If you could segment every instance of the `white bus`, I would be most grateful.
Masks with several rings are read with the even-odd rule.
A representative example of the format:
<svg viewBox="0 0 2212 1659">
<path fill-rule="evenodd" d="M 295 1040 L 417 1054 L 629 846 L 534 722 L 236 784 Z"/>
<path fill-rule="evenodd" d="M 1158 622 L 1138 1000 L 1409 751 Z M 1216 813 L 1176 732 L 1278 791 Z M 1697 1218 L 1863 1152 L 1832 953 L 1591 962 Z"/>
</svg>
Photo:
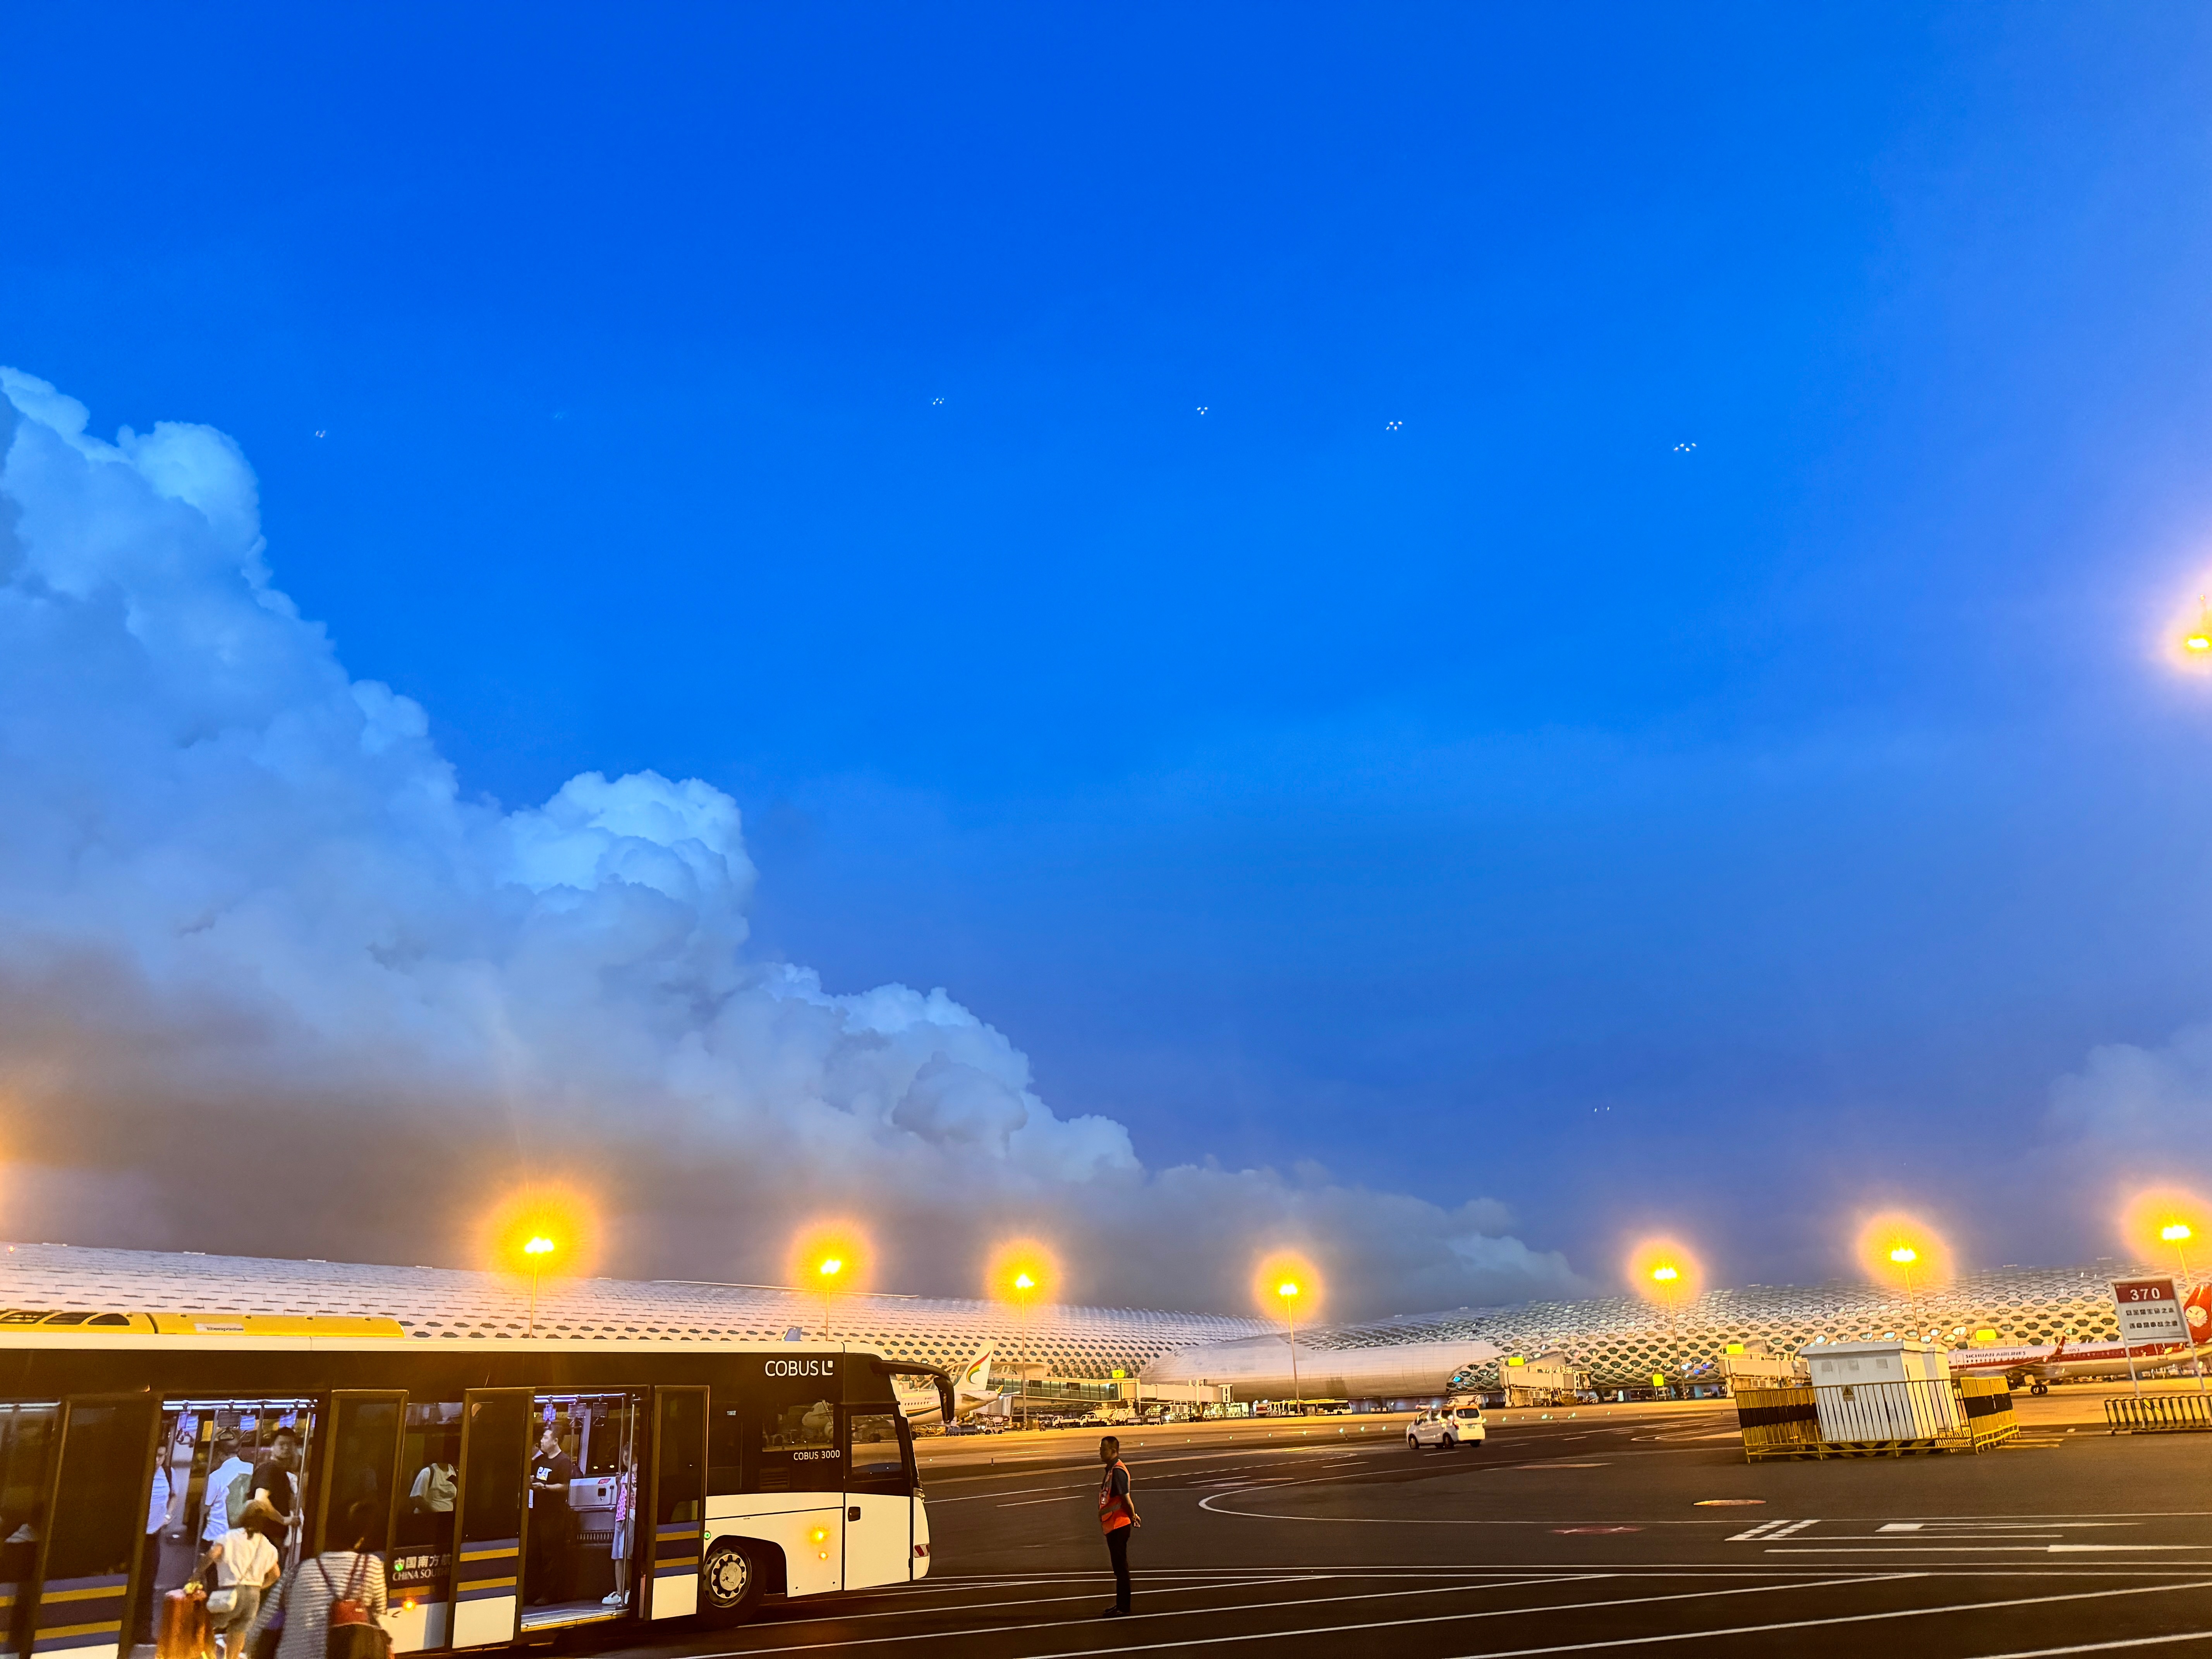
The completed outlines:
<svg viewBox="0 0 2212 1659">
<path fill-rule="evenodd" d="M 611 1338 L 411 1339 L 391 1319 L 0 1310 L 0 1659 L 125 1659 L 165 1592 L 181 1586 L 252 1490 L 287 1499 L 286 1560 L 350 1544 L 344 1517 L 374 1513 L 369 1545 L 386 1558 L 394 1649 L 404 1653 L 489 1647 L 570 1626 L 600 1626 L 607 1646 L 637 1639 L 642 1624 L 737 1622 L 769 1595 L 803 1596 L 920 1579 L 930 1568 L 928 1522 L 893 1376 L 930 1376 L 953 1414 L 945 1374 L 845 1344 L 628 1343 Z"/>
</svg>

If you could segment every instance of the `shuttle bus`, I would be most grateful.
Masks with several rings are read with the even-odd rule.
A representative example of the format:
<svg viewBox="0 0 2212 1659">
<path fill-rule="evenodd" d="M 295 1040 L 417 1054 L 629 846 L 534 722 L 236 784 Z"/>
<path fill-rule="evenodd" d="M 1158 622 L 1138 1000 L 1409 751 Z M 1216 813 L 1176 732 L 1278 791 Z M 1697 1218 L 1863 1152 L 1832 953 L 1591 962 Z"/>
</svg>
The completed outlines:
<svg viewBox="0 0 2212 1659">
<path fill-rule="evenodd" d="M 402 1653 L 494 1647 L 575 1626 L 602 1626 L 605 1644 L 636 1640 L 644 1625 L 741 1620 L 768 1595 L 810 1595 L 919 1579 L 929 1571 L 929 1531 L 908 1425 L 893 1395 L 893 1376 L 932 1377 L 951 1418 L 950 1378 L 848 1344 L 409 1337 L 392 1319 L 0 1310 L 0 1659 L 127 1659 L 163 1595 L 193 1578 L 198 1561 L 256 1491 L 285 1514 L 284 1563 L 353 1543 L 343 1519 L 368 1499 L 378 1518 L 368 1544 L 386 1559 L 394 1649 Z"/>
</svg>

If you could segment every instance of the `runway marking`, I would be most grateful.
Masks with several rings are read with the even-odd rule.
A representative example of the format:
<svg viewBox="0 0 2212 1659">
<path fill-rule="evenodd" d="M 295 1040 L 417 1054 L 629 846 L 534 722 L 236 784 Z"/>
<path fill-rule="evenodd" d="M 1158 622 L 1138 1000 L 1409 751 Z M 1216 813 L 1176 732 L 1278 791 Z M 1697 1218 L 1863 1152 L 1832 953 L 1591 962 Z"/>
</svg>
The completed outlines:
<svg viewBox="0 0 2212 1659">
<path fill-rule="evenodd" d="M 1781 1524 L 1779 1529 L 1768 1535 L 1773 1539 L 1787 1538 L 1820 1523 L 1817 1517 Z"/>
<path fill-rule="evenodd" d="M 907 1606 L 872 1611 L 813 1614 L 755 1626 L 762 1632 L 792 1630 L 804 1625 L 914 1616 L 920 1612 L 970 1613 L 1017 1607 L 1048 1605 L 1070 1601 L 1093 1602 L 1098 1591 L 1086 1589 L 1081 1594 L 980 1601 L 969 1607 L 919 1609 Z M 1232 1589 L 1322 1582 L 1335 1575 L 1324 1571 L 1291 1576 L 1216 1580 L 1196 1583 L 1154 1586 L 1141 1574 L 1138 1580 L 1148 1595 L 1164 1595 L 1218 1589 Z M 994 1583 L 956 1588 L 981 1589 L 1024 1587 Z M 878 1601 L 890 1598 L 879 1596 L 867 1599 Z M 907 1586 L 897 1586 L 898 1592 L 905 1592 Z M 1062 1588 L 1057 1583 L 1046 1588 Z M 1103 1579 L 1106 1574 L 1091 1575 Z"/>
<path fill-rule="evenodd" d="M 2037 1545 L 1930 1544 L 1926 1545 L 1790 1547 L 1768 1550 L 1769 1553 L 2069 1553 L 2166 1552 L 2212 1550 L 2212 1545 L 2061 1543 Z"/>
<path fill-rule="evenodd" d="M 1583 1469 L 1609 1467 L 1606 1462 L 1543 1462 L 1526 1463 L 1513 1467 L 1517 1470 L 1566 1469 Z"/>
<path fill-rule="evenodd" d="M 2212 1631 L 2193 1632 L 2017 1651 L 2002 1655 L 1984 1656 L 1981 1659 L 2055 1659 L 2055 1656 L 2191 1641 L 2212 1639 Z"/>
<path fill-rule="evenodd" d="M 1268 1613 L 1279 1608 L 1460 1593 L 1478 1589 L 1516 1588 L 1550 1583 L 1601 1580 L 1612 1575 L 1602 1573 L 1583 1573 L 1571 1576 L 1491 1581 L 1421 1589 L 1367 1592 L 1348 1596 L 1318 1596 L 1284 1601 L 1261 1601 L 1127 1615 L 1127 1622 L 1159 1618 L 1187 1619 L 1217 1613 Z M 1066 1620 L 1054 1620 L 1012 1626 L 997 1625 L 964 1630 L 915 1632 L 890 1636 L 732 1650 L 716 1654 L 688 1656 L 688 1659 L 744 1659 L 747 1655 L 765 1652 L 793 1652 L 922 1640 L 1009 1635 L 1027 1631 L 1066 1628 Z M 1229 1637 L 1206 1639 L 1220 1640 L 1261 1639 L 1257 1638 Z M 1178 1646 L 1193 1644 L 1184 1641 L 1152 1645 Z M 1736 1593 L 1732 1591 L 1710 1591 L 1693 1594 L 1713 1595 Z M 1314 1633 L 1309 1632 L 1271 1632 L 1287 1635 Z M 1481 1613 L 1449 1617 L 1492 1616 Z M 1434 1620 L 1417 1620 L 1395 1622 L 1424 1623 Z M 760 1626 L 764 1633 L 775 1627 Z M 1920 1575 L 1905 1574 L 1893 1577 L 1909 1577 Z M 1095 1650 L 1101 1652 L 1123 1650 Z"/>
<path fill-rule="evenodd" d="M 1461 1659 L 1532 1659 L 1533 1656 L 1586 1651 L 1669 1641 L 1692 1640 L 1743 1634 L 1759 1634 L 1901 1618 L 1978 1612 L 2073 1601 L 2166 1592 L 2171 1590 L 2212 1589 L 2212 1581 L 2199 1580 L 2190 1583 L 2143 1587 L 1895 1610 L 1753 1626 L 1675 1632 L 1581 1643 L 1489 1651 L 1477 1655 L 1461 1656 Z"/>
<path fill-rule="evenodd" d="M 1078 1494 L 1063 1494 L 1046 1498 L 1024 1499 L 1013 1503 L 1002 1503 L 995 1506 L 1002 1508 L 1033 1506 L 1036 1504 L 1076 1501 Z"/>
<path fill-rule="evenodd" d="M 1333 1625 L 1285 1631 L 1272 1631 L 1060 1651 L 1034 1656 L 1030 1659 L 1094 1659 L 1102 1655 L 1150 1651 L 1237 1642 L 1275 1640 L 1480 1619 L 1541 1614 L 1786 1589 L 1824 1587 L 1817 1583 L 1741 1588 L 1577 1604 L 1487 1610 L 1346 1625 Z M 1839 1584 L 1887 1582 L 1918 1577 L 1917 1573 L 1832 1581 Z M 1532 1649 L 1505 1651 L 1530 1654 L 1570 1650 L 1562 1649 Z M 1476 1659 L 1505 1659 L 1501 1656 L 1479 1656 Z M 1611 1575 L 1592 1574 L 1590 1579 L 1604 1579 Z M 714 1656 L 712 1659 L 732 1659 L 731 1656 Z"/>
<path fill-rule="evenodd" d="M 1768 1534 L 1770 1530 L 1786 1523 L 1779 1519 L 1759 1523 L 1742 1532 L 1732 1535 L 1722 1541 L 1733 1543 L 1736 1542 L 1756 1541 Z"/>
</svg>

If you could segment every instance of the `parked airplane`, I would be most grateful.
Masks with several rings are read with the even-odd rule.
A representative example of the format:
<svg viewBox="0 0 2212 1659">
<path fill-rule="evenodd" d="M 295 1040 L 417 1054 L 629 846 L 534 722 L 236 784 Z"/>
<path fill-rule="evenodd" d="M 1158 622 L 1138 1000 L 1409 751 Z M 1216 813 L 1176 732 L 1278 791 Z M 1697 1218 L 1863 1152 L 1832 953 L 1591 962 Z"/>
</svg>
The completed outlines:
<svg viewBox="0 0 2212 1659">
<path fill-rule="evenodd" d="M 996 1342 L 986 1341 L 974 1358 L 953 1376 L 956 1419 L 964 1418 L 996 1397 L 998 1391 L 990 1385 L 989 1372 Z M 943 1421 L 942 1404 L 933 1378 L 892 1376 L 893 1391 L 907 1419 L 918 1425 L 937 1425 Z"/>
<path fill-rule="evenodd" d="M 2190 1291 L 2184 1302 L 2185 1318 L 2197 1348 L 2186 1344 L 2130 1344 L 2116 1341 L 2072 1343 L 2063 1338 L 2055 1344 L 1972 1346 L 1952 1351 L 1950 1364 L 1954 1375 L 2002 1375 L 2015 1388 L 2027 1384 L 2033 1394 L 2045 1394 L 2051 1382 L 2105 1380 L 2129 1376 L 2131 1362 L 2136 1371 L 2188 1360 L 2193 1352 L 2201 1360 L 2212 1357 L 2212 1282 Z"/>
</svg>

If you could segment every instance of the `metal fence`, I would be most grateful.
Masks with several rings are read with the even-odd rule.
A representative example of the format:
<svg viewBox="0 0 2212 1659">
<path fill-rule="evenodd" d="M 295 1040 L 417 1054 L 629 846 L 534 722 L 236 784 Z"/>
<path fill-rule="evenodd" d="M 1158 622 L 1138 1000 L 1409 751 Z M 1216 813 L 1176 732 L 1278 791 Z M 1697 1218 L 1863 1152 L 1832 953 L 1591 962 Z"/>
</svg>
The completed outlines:
<svg viewBox="0 0 2212 1659">
<path fill-rule="evenodd" d="M 2109 1397 L 2105 1403 L 2109 1433 L 2212 1431 L 2212 1405 L 2202 1393 L 2151 1395 L 2142 1398 Z"/>
<path fill-rule="evenodd" d="M 1736 1397 L 1746 1460 L 1888 1455 L 1979 1449 L 2017 1434 L 2010 1394 L 1999 1376 L 1882 1382 L 1847 1385 L 1740 1390 Z"/>
</svg>

